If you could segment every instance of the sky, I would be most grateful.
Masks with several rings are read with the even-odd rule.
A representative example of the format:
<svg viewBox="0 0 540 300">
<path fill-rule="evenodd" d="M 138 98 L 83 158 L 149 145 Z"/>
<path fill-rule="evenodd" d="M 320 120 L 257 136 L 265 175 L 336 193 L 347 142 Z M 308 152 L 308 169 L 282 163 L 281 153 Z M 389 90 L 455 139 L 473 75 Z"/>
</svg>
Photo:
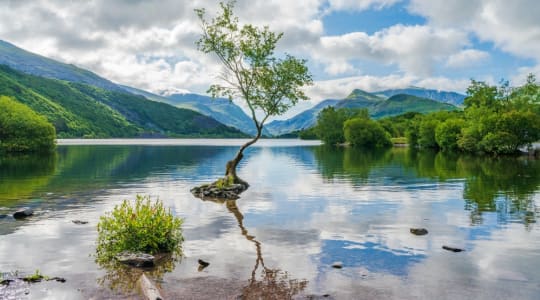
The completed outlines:
<svg viewBox="0 0 540 300">
<path fill-rule="evenodd" d="M 291 111 L 285 118 L 322 100 L 343 98 L 356 88 L 372 91 L 412 86 L 460 92 L 464 93 L 472 78 L 495 84 L 504 79 L 515 85 L 521 84 L 529 73 L 540 75 L 540 1 L 533 0 L 319 0 L 237 0 L 235 12 L 241 22 L 259 26 L 268 25 L 271 30 L 285 33 L 277 48 L 277 54 L 288 53 L 307 60 L 315 83 L 305 90 L 312 100 Z M 209 0 L 38 0 L 32 1 L 0 0 L 0 38 L 32 52 L 88 69 L 115 82 L 162 94 L 187 91 L 204 94 L 211 83 L 217 83 L 221 67 L 215 57 L 198 51 L 195 44 L 201 33 L 200 24 L 194 12 L 194 8 L 206 8 L 209 16 L 217 14 L 219 1 Z"/>
</svg>

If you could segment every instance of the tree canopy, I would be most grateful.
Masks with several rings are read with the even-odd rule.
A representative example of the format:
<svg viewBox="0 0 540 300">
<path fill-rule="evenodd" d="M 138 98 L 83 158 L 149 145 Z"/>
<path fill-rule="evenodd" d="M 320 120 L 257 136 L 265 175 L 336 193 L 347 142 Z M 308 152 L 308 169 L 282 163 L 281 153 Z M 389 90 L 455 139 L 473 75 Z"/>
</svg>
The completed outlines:
<svg viewBox="0 0 540 300">
<path fill-rule="evenodd" d="M 228 97 L 231 101 L 236 100 L 243 101 L 248 108 L 252 119 L 257 130 L 256 136 L 240 148 L 235 158 L 227 163 L 226 177 L 233 177 L 235 182 L 245 183 L 236 176 L 236 167 L 243 156 L 243 151 L 259 139 L 266 121 L 272 116 L 281 115 L 301 100 L 308 99 L 302 88 L 307 85 L 312 84 L 312 78 L 306 65 L 306 60 L 296 58 L 288 54 L 278 56 L 274 52 L 277 44 L 283 34 L 270 31 L 269 27 L 258 27 L 248 24 L 240 25 L 238 18 L 234 16 L 233 10 L 235 2 L 231 1 L 226 3 L 220 2 L 221 14 L 209 20 L 206 19 L 206 11 L 202 8 L 196 10 L 203 32 L 201 37 L 197 42 L 198 49 L 203 52 L 216 55 L 223 67 L 223 71 L 219 76 L 219 82 L 211 85 L 208 91 L 213 97 Z"/>
<path fill-rule="evenodd" d="M 18 102 L 14 99 L 6 96 L 0 96 L 0 152 L 49 152 L 55 149 L 55 128 L 45 118 L 39 115 L 25 105 Z"/>
</svg>

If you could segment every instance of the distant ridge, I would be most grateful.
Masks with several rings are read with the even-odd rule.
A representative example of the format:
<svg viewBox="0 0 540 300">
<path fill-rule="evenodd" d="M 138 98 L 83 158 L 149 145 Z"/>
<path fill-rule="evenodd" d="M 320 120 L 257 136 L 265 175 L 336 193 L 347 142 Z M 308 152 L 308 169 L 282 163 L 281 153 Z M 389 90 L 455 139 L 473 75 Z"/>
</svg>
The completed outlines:
<svg viewBox="0 0 540 300">
<path fill-rule="evenodd" d="M 395 95 L 402 94 L 410 95 L 433 100 L 444 103 L 453 104 L 451 105 L 459 106 L 463 105 L 463 102 L 466 96 L 455 92 L 441 91 L 432 89 L 428 89 L 416 87 L 410 87 L 403 89 L 391 89 L 375 92 L 372 94 L 381 95 L 387 97 L 391 97 Z"/>
<path fill-rule="evenodd" d="M 183 93 L 171 94 L 167 96 L 162 96 L 154 94 L 141 90 L 125 86 L 121 87 L 132 93 L 144 96 L 151 100 L 167 103 L 180 108 L 189 109 L 211 117 L 222 123 L 236 128 L 247 134 L 253 135 L 256 133 L 256 129 L 252 120 L 239 106 L 231 102 L 227 99 L 221 98 L 214 99 L 208 96 L 191 93 Z M 269 135 L 268 130 L 263 130 L 263 134 Z"/>
<path fill-rule="evenodd" d="M 6 65 L 14 69 L 29 74 L 49 78 L 87 84 L 109 90 L 122 91 L 121 87 L 110 81 L 101 77 L 90 71 L 72 65 L 59 62 L 27 51 L 0 39 L 0 64 Z"/>
<path fill-rule="evenodd" d="M 404 94 L 397 94 L 388 98 L 380 93 L 371 93 L 358 89 L 354 89 L 348 96 L 341 100 L 324 100 L 312 108 L 300 113 L 293 117 L 287 120 L 274 121 L 268 124 L 267 128 L 273 135 L 281 135 L 309 128 L 316 124 L 318 113 L 323 109 L 329 106 L 333 106 L 337 108 L 342 108 L 359 109 L 364 108 L 368 109 L 371 117 L 378 118 L 397 115 L 408 112 L 416 112 L 425 113 L 442 110 L 457 110 L 456 106 L 447 103 L 443 103 L 430 99 Z"/>
</svg>

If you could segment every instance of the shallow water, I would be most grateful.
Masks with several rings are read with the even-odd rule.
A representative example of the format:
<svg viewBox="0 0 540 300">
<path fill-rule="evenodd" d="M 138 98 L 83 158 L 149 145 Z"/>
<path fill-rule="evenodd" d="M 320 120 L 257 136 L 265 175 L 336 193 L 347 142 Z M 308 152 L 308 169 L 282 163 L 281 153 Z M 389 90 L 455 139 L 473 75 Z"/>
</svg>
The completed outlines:
<svg viewBox="0 0 540 300">
<path fill-rule="evenodd" d="M 0 298 L 46 299 L 137 298 L 138 294 L 130 289 L 129 275 L 100 268 L 94 261 L 96 226 L 100 216 L 125 199 L 133 199 L 136 193 L 158 197 L 177 215 L 184 218 L 184 255 L 171 272 L 151 275 L 168 298 L 233 298 L 239 295 L 255 297 L 267 295 L 282 298 L 327 294 L 338 299 L 537 299 L 540 292 L 540 231 L 536 223 L 540 212 L 540 161 L 521 158 L 494 159 L 411 152 L 404 148 L 374 153 L 351 149 L 333 149 L 287 140 L 264 141 L 248 151 L 237 173 L 252 185 L 236 202 L 216 203 L 197 199 L 189 193 L 190 187 L 221 177 L 225 162 L 235 154 L 239 141 L 202 140 L 160 143 L 153 139 L 150 144 L 119 141 L 102 145 L 60 145 L 56 155 L 49 157 L 0 158 L 0 272 L 18 272 L 27 276 L 37 269 L 44 275 L 65 277 L 66 283 L 46 282 L 12 288 L 0 285 Z M 36 215 L 21 222 L 9 216 L 16 208 L 30 205 Z M 409 232 L 410 227 L 426 227 L 429 235 L 415 236 Z M 453 253 L 442 249 L 443 245 L 463 248 L 465 252 Z M 210 266 L 198 272 L 198 258 L 210 262 Z M 343 269 L 332 269 L 332 263 L 340 261 Z M 86 220 L 89 224 L 77 225 L 71 220 Z"/>
</svg>

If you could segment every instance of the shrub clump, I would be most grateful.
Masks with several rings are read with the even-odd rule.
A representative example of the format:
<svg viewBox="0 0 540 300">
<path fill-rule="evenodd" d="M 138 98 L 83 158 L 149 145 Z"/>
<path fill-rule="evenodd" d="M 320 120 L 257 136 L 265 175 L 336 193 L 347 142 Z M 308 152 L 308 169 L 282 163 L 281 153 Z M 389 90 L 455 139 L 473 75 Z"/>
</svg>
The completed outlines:
<svg viewBox="0 0 540 300">
<path fill-rule="evenodd" d="M 112 211 L 101 217 L 97 227 L 98 231 L 97 248 L 96 250 L 98 261 L 109 261 L 122 251 L 138 252 L 142 252 L 150 254 L 167 253 L 180 254 L 183 240 L 181 226 L 183 221 L 179 218 L 172 215 L 171 211 L 164 208 L 162 202 L 158 200 L 152 202 L 149 196 L 145 196 L 137 195 L 134 205 L 130 201 L 124 200 L 121 204 L 116 206 Z"/>
</svg>

